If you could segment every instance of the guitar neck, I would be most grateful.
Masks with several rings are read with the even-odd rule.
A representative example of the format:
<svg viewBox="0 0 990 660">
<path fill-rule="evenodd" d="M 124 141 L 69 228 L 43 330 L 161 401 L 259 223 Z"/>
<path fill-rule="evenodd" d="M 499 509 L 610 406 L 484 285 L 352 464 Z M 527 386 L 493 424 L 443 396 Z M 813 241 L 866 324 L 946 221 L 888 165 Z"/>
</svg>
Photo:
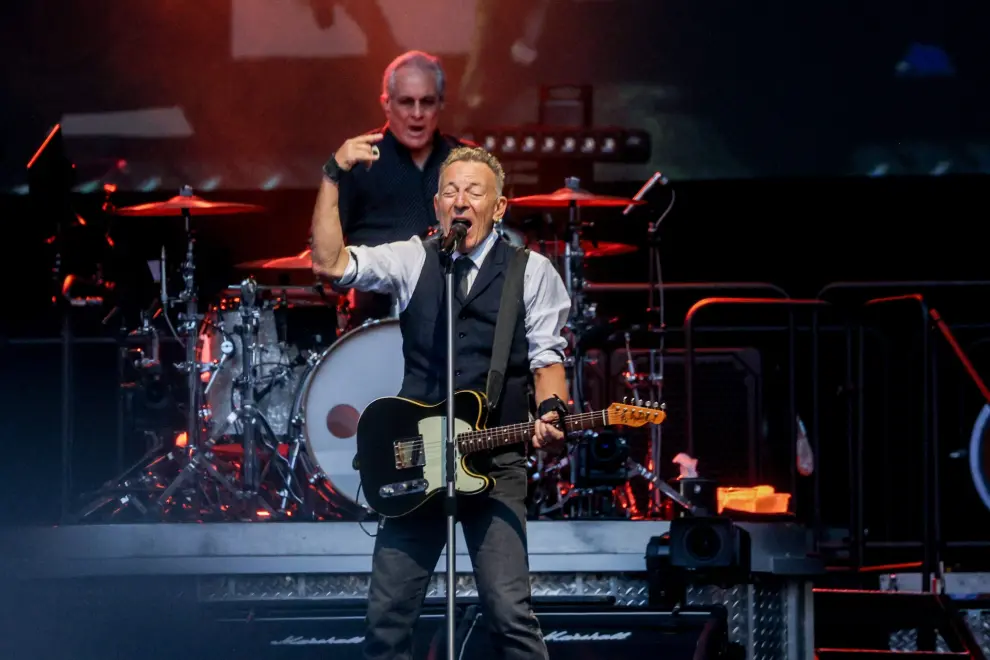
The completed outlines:
<svg viewBox="0 0 990 660">
<path fill-rule="evenodd" d="M 462 433 L 457 436 L 458 447 L 462 455 L 477 451 L 494 449 L 504 446 L 521 442 L 527 442 L 534 434 L 534 422 L 527 422 L 518 424 Z M 599 411 L 565 415 L 564 425 L 567 433 L 584 430 L 592 430 L 605 427 L 610 424 L 609 416 L 609 409 Z"/>
</svg>

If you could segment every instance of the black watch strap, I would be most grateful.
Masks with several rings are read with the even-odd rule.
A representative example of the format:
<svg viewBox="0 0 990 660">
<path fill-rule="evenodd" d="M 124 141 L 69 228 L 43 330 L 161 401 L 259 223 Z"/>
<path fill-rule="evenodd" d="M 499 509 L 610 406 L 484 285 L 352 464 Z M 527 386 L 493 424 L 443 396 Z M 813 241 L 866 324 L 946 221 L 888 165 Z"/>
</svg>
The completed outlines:
<svg viewBox="0 0 990 660">
<path fill-rule="evenodd" d="M 536 417 L 541 418 L 546 414 L 550 412 L 557 412 L 560 420 L 561 427 L 562 427 L 564 419 L 568 411 L 566 403 L 555 395 L 546 399 L 539 404 Z"/>
<path fill-rule="evenodd" d="M 323 173 L 329 180 L 339 185 L 343 171 L 335 159 L 335 154 L 332 154 L 323 167 Z"/>
</svg>

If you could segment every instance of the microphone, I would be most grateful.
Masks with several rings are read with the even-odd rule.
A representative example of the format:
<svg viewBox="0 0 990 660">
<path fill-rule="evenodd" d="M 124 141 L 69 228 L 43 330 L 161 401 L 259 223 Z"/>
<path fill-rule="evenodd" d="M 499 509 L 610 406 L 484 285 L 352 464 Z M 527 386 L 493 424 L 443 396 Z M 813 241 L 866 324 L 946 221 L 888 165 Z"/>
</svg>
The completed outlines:
<svg viewBox="0 0 990 660">
<path fill-rule="evenodd" d="M 465 238 L 467 231 L 467 226 L 461 222 L 454 222 L 451 226 L 449 231 L 443 239 L 440 249 L 441 253 L 449 256 L 459 243 Z"/>
<path fill-rule="evenodd" d="M 668 180 L 661 172 L 657 171 L 640 189 L 635 195 L 633 199 L 637 201 L 641 200 L 658 182 L 662 185 L 667 185 Z M 629 214 L 636 206 L 630 203 L 621 213 L 625 216 Z"/>
</svg>

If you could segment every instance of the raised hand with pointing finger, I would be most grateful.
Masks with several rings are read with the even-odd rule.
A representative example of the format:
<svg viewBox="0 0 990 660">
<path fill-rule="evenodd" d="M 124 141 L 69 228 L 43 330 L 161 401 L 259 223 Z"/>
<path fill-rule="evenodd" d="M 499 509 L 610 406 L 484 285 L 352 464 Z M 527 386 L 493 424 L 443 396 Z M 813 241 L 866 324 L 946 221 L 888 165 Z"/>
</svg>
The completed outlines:
<svg viewBox="0 0 990 660">
<path fill-rule="evenodd" d="M 384 133 L 372 133 L 359 136 L 346 140 L 334 154 L 334 159 L 341 170 L 348 171 L 357 163 L 362 162 L 370 165 L 379 159 L 380 153 L 376 143 L 383 139 Z"/>
</svg>

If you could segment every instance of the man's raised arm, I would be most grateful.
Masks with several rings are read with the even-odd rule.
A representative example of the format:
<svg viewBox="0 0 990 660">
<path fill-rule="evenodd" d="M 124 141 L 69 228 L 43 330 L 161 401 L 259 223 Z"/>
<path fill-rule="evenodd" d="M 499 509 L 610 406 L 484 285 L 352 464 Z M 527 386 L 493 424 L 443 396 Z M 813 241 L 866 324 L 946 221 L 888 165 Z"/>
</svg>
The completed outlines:
<svg viewBox="0 0 990 660">
<path fill-rule="evenodd" d="M 337 184 L 324 177 L 321 184 L 312 218 L 312 254 L 313 270 L 315 274 L 335 280 L 342 278 L 350 258 L 348 251 L 344 247 L 344 242 L 339 213 L 339 193 Z"/>
<path fill-rule="evenodd" d="M 339 196 L 338 182 L 341 173 L 350 170 L 355 164 L 363 162 L 369 165 L 378 159 L 379 152 L 375 144 L 384 137 L 381 132 L 352 138 L 344 142 L 324 168 L 324 173 L 313 214 L 312 227 L 312 251 L 313 271 L 318 275 L 336 280 L 344 276 L 346 268 L 350 260 L 350 255 L 344 247 L 343 234 L 340 221 Z"/>
</svg>

